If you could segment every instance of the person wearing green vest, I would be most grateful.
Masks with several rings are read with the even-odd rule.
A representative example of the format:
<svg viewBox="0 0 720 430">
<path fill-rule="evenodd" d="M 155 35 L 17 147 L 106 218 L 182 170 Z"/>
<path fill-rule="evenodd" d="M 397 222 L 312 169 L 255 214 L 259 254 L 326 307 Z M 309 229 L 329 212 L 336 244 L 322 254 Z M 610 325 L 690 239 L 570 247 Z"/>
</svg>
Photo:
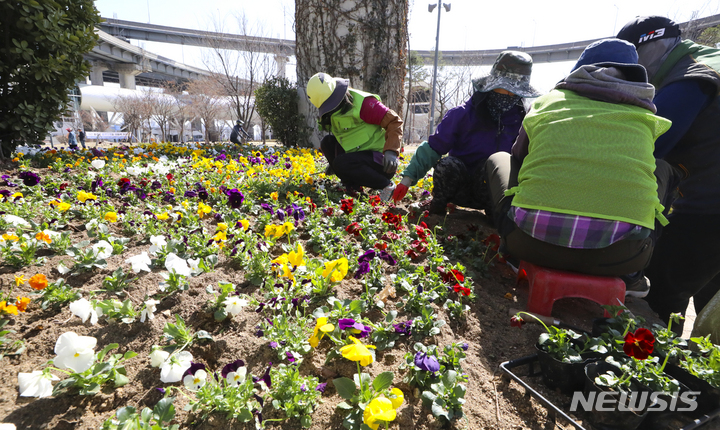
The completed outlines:
<svg viewBox="0 0 720 430">
<path fill-rule="evenodd" d="M 648 83 L 645 69 L 637 63 L 637 52 L 632 44 L 618 39 L 605 39 L 588 45 L 569 75 L 557 84 L 553 90 L 534 101 L 511 152 L 490 155 L 485 167 L 493 204 L 493 216 L 502 240 L 503 249 L 514 258 L 545 267 L 600 276 L 621 276 L 626 282 L 627 295 L 642 297 L 648 294 L 649 285 L 642 272 L 649 262 L 661 226 L 667 223 L 663 212 L 672 194 L 667 192 L 676 186 L 677 174 L 669 164 L 653 157 L 654 140 L 670 128 L 670 121 L 655 115 L 654 88 Z"/>
<path fill-rule="evenodd" d="M 657 140 L 654 155 L 683 170 L 684 176 L 679 185 L 680 197 L 674 202 L 669 217 L 670 223 L 659 240 L 646 274 L 654 287 L 647 298 L 648 304 L 666 322 L 671 313 L 684 313 L 692 296 L 695 310 L 698 314 L 720 290 L 720 194 L 720 49 L 700 45 L 688 40 L 682 40 L 679 26 L 670 19 L 660 16 L 636 17 L 622 28 L 617 37 L 628 41 L 636 46 L 640 63 L 648 70 L 649 81 L 658 89 L 653 102 L 657 107 L 657 114 L 672 121 L 671 129 Z M 683 324 L 672 324 L 673 329 L 682 332 Z M 717 344 L 719 339 L 711 339 Z"/>
<path fill-rule="evenodd" d="M 346 187 L 358 191 L 364 186 L 381 190 L 380 196 L 383 201 L 388 201 L 394 190 L 394 185 L 391 180 L 396 172 L 403 131 L 401 118 L 392 110 L 382 104 L 379 96 L 351 88 L 347 79 L 334 78 L 325 73 L 316 73 L 308 82 L 306 90 L 309 101 L 319 110 L 319 125 L 321 130 L 332 133 L 322 139 L 320 147 L 329 165 L 326 173 L 337 175 Z"/>
</svg>

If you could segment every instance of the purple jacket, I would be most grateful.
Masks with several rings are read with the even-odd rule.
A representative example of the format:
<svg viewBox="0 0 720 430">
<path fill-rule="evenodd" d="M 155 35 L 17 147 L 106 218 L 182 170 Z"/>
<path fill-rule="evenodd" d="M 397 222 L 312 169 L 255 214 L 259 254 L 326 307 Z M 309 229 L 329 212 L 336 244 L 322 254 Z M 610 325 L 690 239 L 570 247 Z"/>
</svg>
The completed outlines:
<svg viewBox="0 0 720 430">
<path fill-rule="evenodd" d="M 517 105 L 504 114 L 498 123 L 492 120 L 485 105 L 485 100 L 487 93 L 476 92 L 464 105 L 450 109 L 438 125 L 435 133 L 429 137 L 428 142 L 431 148 L 441 156 L 446 154 L 461 159 L 467 167 L 469 172 L 473 172 L 482 165 L 489 156 L 500 151 L 509 153 L 522 125 L 522 121 L 526 113 L 522 106 Z"/>
</svg>

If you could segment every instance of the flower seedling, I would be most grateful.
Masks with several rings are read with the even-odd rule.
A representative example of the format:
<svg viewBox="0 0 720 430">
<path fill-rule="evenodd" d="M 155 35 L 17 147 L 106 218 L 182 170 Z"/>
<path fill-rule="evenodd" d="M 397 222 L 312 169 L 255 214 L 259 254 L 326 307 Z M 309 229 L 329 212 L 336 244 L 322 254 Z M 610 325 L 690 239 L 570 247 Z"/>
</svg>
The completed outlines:
<svg viewBox="0 0 720 430">
<path fill-rule="evenodd" d="M 135 407 L 127 406 L 120 408 L 113 417 L 104 422 L 100 430 L 178 430 L 180 426 L 177 424 L 169 425 L 174 420 L 176 412 L 173 403 L 176 398 L 170 397 L 165 397 L 158 402 L 152 410 L 146 407 L 139 414 Z"/>
</svg>

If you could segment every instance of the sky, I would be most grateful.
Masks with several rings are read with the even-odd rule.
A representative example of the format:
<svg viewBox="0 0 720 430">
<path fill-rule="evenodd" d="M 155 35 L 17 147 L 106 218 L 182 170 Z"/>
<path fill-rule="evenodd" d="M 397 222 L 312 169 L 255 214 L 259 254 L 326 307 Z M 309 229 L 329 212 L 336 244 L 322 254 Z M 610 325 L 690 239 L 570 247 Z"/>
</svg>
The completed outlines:
<svg viewBox="0 0 720 430">
<path fill-rule="evenodd" d="M 720 14 L 720 0 L 596 0 L 592 2 L 573 0 L 516 0 L 512 1 L 464 0 L 449 0 L 451 12 L 441 11 L 439 50 L 474 50 L 537 46 L 580 41 L 613 36 L 630 20 L 639 15 L 664 15 L 679 23 L 698 17 Z M 171 0 L 96 0 L 95 4 L 102 17 L 202 30 L 214 30 L 214 23 L 221 20 L 229 31 L 234 27 L 237 15 L 244 14 L 253 32 L 259 36 L 287 39 L 294 39 L 294 0 L 288 0 Z M 435 50 L 438 19 L 438 9 L 428 13 L 428 3 L 438 4 L 432 0 L 410 0 L 409 32 L 411 50 Z M 149 51 L 197 67 L 202 67 L 202 54 L 200 48 L 149 42 L 131 41 Z M 534 63 L 532 84 L 543 91 L 548 90 L 569 71 L 573 63 Z M 294 70 L 292 62 L 287 72 L 292 76 Z"/>
</svg>

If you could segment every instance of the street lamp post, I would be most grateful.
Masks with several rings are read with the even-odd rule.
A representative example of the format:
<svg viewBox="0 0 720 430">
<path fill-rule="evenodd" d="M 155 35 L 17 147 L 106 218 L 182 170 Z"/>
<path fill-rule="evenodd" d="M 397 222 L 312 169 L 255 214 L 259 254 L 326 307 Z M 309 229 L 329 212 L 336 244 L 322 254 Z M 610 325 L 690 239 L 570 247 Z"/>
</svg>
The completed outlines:
<svg viewBox="0 0 720 430">
<path fill-rule="evenodd" d="M 438 4 L 428 4 L 428 11 L 432 13 L 435 8 L 438 7 L 438 15 L 436 39 L 436 45 L 435 49 L 433 73 L 431 102 L 429 128 L 428 135 L 432 134 L 434 127 L 435 101 L 436 97 L 436 89 L 437 71 L 439 48 L 439 37 L 440 27 L 441 9 L 444 8 L 448 13 L 451 8 L 451 4 L 443 4 L 442 0 L 438 0 Z"/>
</svg>

